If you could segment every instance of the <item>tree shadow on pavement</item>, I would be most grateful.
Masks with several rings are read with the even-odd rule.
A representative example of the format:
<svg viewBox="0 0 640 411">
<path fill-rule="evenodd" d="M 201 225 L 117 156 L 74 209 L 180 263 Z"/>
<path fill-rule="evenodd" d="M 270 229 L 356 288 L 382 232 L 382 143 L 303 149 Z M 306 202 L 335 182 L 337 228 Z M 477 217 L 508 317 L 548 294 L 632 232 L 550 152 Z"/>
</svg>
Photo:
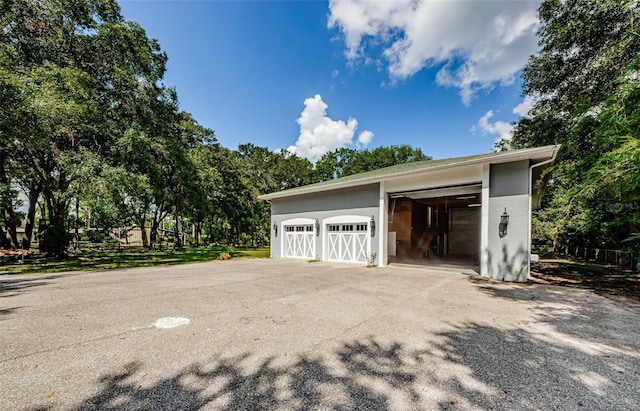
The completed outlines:
<svg viewBox="0 0 640 411">
<path fill-rule="evenodd" d="M 416 378 L 414 373 L 406 370 L 408 365 L 400 355 L 402 348 L 397 344 L 385 347 L 369 339 L 368 341 L 343 345 L 336 354 L 337 364 L 329 364 L 325 358 L 304 355 L 292 361 L 278 361 L 272 357 L 260 360 L 255 364 L 256 358 L 247 354 L 235 358 L 217 359 L 208 364 L 195 364 L 169 378 L 160 381 L 148 387 L 139 381 L 144 369 L 144 365 L 137 361 L 126 365 L 123 370 L 101 377 L 100 382 L 103 388 L 100 393 L 85 401 L 76 409 L 125 410 L 194 410 L 203 408 L 238 410 L 259 410 L 282 408 L 302 410 L 319 409 L 352 410 L 385 410 L 391 408 L 389 394 L 374 388 L 381 385 L 396 391 L 411 408 L 417 408 L 419 396 L 412 385 Z"/>
<path fill-rule="evenodd" d="M 509 329 L 470 323 L 439 334 L 436 339 L 420 348 L 409 348 L 398 342 L 382 343 L 373 338 L 343 343 L 331 352 L 316 355 L 306 354 L 293 358 L 260 358 L 256 353 L 227 358 L 216 358 L 204 363 L 195 363 L 169 377 L 151 384 L 144 382 L 146 363 L 132 362 L 121 370 L 101 377 L 101 391 L 75 408 L 79 410 L 175 410 L 217 409 L 232 410 L 316 409 L 347 410 L 435 409 L 637 409 L 640 403 L 636 390 L 640 383 L 640 370 L 637 352 L 594 345 L 586 341 L 584 347 L 561 339 L 554 341 L 537 338 L 534 331 L 525 328 Z"/>
<path fill-rule="evenodd" d="M 445 330 L 429 335 L 427 340 L 402 341 L 401 337 L 385 340 L 374 336 L 337 342 L 333 347 L 288 357 L 261 356 L 259 350 L 233 357 L 215 357 L 201 363 L 193 363 L 158 381 L 150 382 L 143 378 L 153 365 L 135 361 L 99 379 L 99 393 L 77 406 L 76 410 L 194 410 L 198 409 L 261 410 L 291 409 L 297 410 L 484 409 L 574 409 L 595 410 L 640 409 L 640 396 L 637 392 L 640 382 L 640 313 L 637 307 L 620 306 L 585 291 L 552 286 L 508 284 L 471 278 L 477 288 L 493 298 L 512 301 L 504 307 L 524 304 L 531 315 L 505 325 L 488 321 L 451 324 Z"/>
<path fill-rule="evenodd" d="M 10 307 L 12 308 L 0 309 L 0 320 L 1 318 L 1 317 L 6 316 L 13 314 L 19 309 L 22 307 Z"/>
<path fill-rule="evenodd" d="M 636 387 L 640 386 L 640 329 L 636 326 L 640 321 L 640 308 L 635 304 L 621 304 L 616 300 L 595 296 L 590 291 L 547 285 L 502 283 L 475 278 L 469 280 L 492 297 L 526 304 L 527 310 L 533 314 L 533 319 L 523 320 L 517 328 L 505 329 L 498 327 L 474 324 L 460 328 L 454 332 L 444 334 L 449 344 L 440 348 L 455 362 L 467 366 L 479 381 L 500 389 L 495 396 L 509 396 L 508 408 L 576 409 L 640 409 L 640 399 Z M 474 403 L 483 408 L 494 407 L 484 396 L 475 394 L 466 396 L 475 399 Z M 520 379 L 513 376 L 527 376 Z"/>
<path fill-rule="evenodd" d="M 591 291 L 550 285 L 501 283 L 476 278 L 469 280 L 477 285 L 481 291 L 488 294 L 493 298 L 500 298 L 517 302 L 526 302 L 529 311 L 535 314 L 536 320 L 552 327 L 556 332 L 594 344 L 604 344 L 622 349 L 636 349 L 640 354 L 640 330 L 636 325 L 640 320 L 640 306 L 631 301 L 623 302 L 603 296 L 594 296 Z"/>
<path fill-rule="evenodd" d="M 28 289 L 49 284 L 46 278 L 38 277 L 40 278 L 16 278 L 0 279 L 0 297 L 9 297 L 14 296 Z"/>
<path fill-rule="evenodd" d="M 424 359 L 439 351 L 443 353 L 447 361 L 461 367 L 454 375 L 434 380 L 431 384 L 441 384 L 451 397 L 450 401 L 439 401 L 439 409 L 580 409 L 591 410 L 638 409 L 640 401 L 636 388 L 640 383 L 638 357 L 631 352 L 594 352 L 591 348 L 536 339 L 532 333 L 522 329 L 504 330 L 477 324 L 471 324 L 455 331 L 444 334 L 444 342 L 419 354 L 419 358 Z"/>
</svg>

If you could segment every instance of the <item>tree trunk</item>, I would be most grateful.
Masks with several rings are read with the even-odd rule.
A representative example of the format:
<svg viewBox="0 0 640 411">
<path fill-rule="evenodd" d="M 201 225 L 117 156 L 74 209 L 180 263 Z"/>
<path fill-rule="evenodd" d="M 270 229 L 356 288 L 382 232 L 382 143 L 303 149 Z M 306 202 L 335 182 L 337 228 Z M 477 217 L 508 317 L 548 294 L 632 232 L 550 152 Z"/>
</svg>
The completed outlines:
<svg viewBox="0 0 640 411">
<path fill-rule="evenodd" d="M 216 238 L 213 233 L 213 223 L 211 217 L 208 221 L 208 229 L 209 237 L 208 239 L 209 243 L 215 243 L 215 240 Z"/>
<path fill-rule="evenodd" d="M 153 210 L 151 216 L 151 227 L 150 232 L 149 245 L 148 247 L 150 250 L 154 248 L 157 240 L 157 232 L 159 224 L 158 217 L 158 213 L 159 211 L 156 207 L 154 212 Z"/>
<path fill-rule="evenodd" d="M 50 190 L 46 190 L 43 192 L 44 196 L 46 205 L 46 207 L 48 218 L 47 225 L 55 224 L 55 215 L 52 194 Z"/>
<path fill-rule="evenodd" d="M 159 223 L 156 216 L 153 216 L 151 220 L 151 226 L 149 244 L 148 249 L 153 249 L 157 240 L 157 232 L 159 224 Z"/>
<path fill-rule="evenodd" d="M 4 248 L 6 249 L 10 248 L 11 244 L 10 241 L 3 228 L 0 225 L 0 248 Z"/>
<path fill-rule="evenodd" d="M 157 241 L 157 235 L 160 223 L 166 216 L 166 212 L 163 211 L 161 206 L 160 208 L 156 208 L 151 217 L 151 229 L 150 236 L 149 249 L 153 249 Z"/>
<path fill-rule="evenodd" d="M 175 223 L 174 250 L 180 247 L 180 236 L 179 217 L 179 213 L 176 207 Z"/>
<path fill-rule="evenodd" d="M 3 214 L 5 222 L 5 227 L 7 231 L 7 235 L 10 241 L 10 248 L 17 249 L 19 248 L 17 237 L 17 230 L 15 217 L 15 213 L 12 206 L 9 205 L 3 208 Z"/>
<path fill-rule="evenodd" d="M 64 199 L 64 193 L 66 193 L 71 182 L 66 180 L 66 173 L 60 170 L 59 174 L 57 192 L 58 190 L 58 197 L 56 200 L 52 195 L 52 201 L 54 206 L 54 210 L 53 218 L 51 223 L 59 226 L 66 230 L 66 220 L 68 212 L 69 205 Z"/>
<path fill-rule="evenodd" d="M 194 229 L 195 239 L 195 244 L 197 248 L 200 244 L 201 234 L 202 236 L 203 221 L 200 221 L 194 224 L 195 231 Z"/>
<path fill-rule="evenodd" d="M 5 226 L 7 231 L 6 235 L 10 243 L 9 247 L 15 249 L 19 248 L 17 237 L 16 221 L 15 212 L 13 209 L 12 200 L 8 199 L 6 204 L 0 205 L 0 210 L 5 222 Z M 8 176 L 6 174 L 5 164 L 6 160 L 6 154 L 0 151 L 0 183 L 9 187 L 10 183 Z"/>
<path fill-rule="evenodd" d="M 144 215 L 139 219 L 138 224 L 141 230 L 141 235 L 143 246 L 143 247 L 147 248 L 149 243 L 147 236 L 146 227 L 146 215 Z"/>
<path fill-rule="evenodd" d="M 238 224 L 236 224 L 235 221 L 232 227 L 232 240 L 230 244 L 230 245 L 234 246 L 235 244 L 236 246 L 239 241 L 239 231 Z"/>
<path fill-rule="evenodd" d="M 75 203 L 75 241 L 74 248 L 75 250 L 79 250 L 79 200 L 76 196 Z"/>
<path fill-rule="evenodd" d="M 57 202 L 55 209 L 54 220 L 54 224 L 58 225 L 59 226 L 65 228 L 67 210 L 67 206 L 65 202 L 61 200 Z"/>
<path fill-rule="evenodd" d="M 25 237 L 23 240 L 22 248 L 25 250 L 30 250 L 31 244 L 33 237 L 33 230 L 35 223 L 35 216 L 37 207 L 37 203 L 40 192 L 40 187 L 33 187 L 29 190 L 28 197 L 28 202 L 29 202 L 25 225 Z"/>
</svg>

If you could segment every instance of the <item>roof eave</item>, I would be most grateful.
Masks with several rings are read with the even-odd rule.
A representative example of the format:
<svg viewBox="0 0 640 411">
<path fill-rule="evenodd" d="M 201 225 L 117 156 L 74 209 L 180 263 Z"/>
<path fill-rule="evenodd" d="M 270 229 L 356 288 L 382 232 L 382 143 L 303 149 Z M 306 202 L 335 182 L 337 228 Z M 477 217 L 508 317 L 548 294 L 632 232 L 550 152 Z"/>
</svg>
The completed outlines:
<svg viewBox="0 0 640 411">
<path fill-rule="evenodd" d="M 428 173 L 440 170 L 484 163 L 495 164 L 524 160 L 541 159 L 545 160 L 550 159 L 555 160 L 556 154 L 561 145 L 553 145 L 527 149 L 519 150 L 511 152 L 499 153 L 494 156 L 475 159 L 464 160 L 457 162 L 430 167 L 420 170 L 411 170 L 385 175 L 351 180 L 342 182 L 338 181 L 337 182 L 319 186 L 302 187 L 258 196 L 258 199 L 269 201 L 275 199 L 290 197 L 321 192 L 331 190 L 377 183 L 388 180 L 399 178 L 418 173 Z"/>
</svg>

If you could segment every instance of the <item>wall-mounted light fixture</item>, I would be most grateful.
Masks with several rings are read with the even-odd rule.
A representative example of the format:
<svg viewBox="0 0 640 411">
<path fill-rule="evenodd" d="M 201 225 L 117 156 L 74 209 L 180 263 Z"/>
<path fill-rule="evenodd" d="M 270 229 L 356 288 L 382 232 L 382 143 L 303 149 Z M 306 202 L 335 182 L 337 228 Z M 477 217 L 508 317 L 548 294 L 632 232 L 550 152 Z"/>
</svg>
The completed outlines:
<svg viewBox="0 0 640 411">
<path fill-rule="evenodd" d="M 509 222 L 509 216 L 505 206 L 505 210 L 501 216 L 499 226 L 499 238 L 503 238 L 507 235 L 507 231 Z"/>
<path fill-rule="evenodd" d="M 320 234 L 320 223 L 318 219 L 316 217 L 315 224 L 316 236 L 319 236 Z"/>
<path fill-rule="evenodd" d="M 371 231 L 371 237 L 374 237 L 375 235 L 375 230 L 376 228 L 374 215 L 371 215 L 370 225 Z"/>
<path fill-rule="evenodd" d="M 278 227 L 277 222 L 274 222 L 273 224 L 274 236 L 277 237 L 278 231 Z"/>
</svg>

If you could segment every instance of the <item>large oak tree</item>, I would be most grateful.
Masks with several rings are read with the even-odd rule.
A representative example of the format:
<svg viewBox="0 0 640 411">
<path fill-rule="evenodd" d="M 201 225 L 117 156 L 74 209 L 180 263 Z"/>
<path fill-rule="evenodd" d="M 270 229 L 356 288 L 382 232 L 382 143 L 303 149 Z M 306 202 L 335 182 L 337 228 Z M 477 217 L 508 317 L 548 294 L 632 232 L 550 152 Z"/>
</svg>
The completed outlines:
<svg viewBox="0 0 640 411">
<path fill-rule="evenodd" d="M 547 188 L 542 209 L 536 213 L 534 232 L 538 242 L 552 244 L 558 247 L 579 246 L 623 248 L 637 248 L 638 217 L 637 192 L 637 166 L 631 166 L 637 155 L 640 122 L 637 111 L 638 59 L 640 52 L 640 6 L 636 0 L 544 0 L 539 10 L 541 20 L 539 53 L 532 57 L 523 72 L 524 94 L 534 99 L 535 103 L 528 117 L 521 119 L 516 125 L 512 145 L 518 148 L 558 143 L 563 145 L 556 164 L 546 175 Z"/>
</svg>

